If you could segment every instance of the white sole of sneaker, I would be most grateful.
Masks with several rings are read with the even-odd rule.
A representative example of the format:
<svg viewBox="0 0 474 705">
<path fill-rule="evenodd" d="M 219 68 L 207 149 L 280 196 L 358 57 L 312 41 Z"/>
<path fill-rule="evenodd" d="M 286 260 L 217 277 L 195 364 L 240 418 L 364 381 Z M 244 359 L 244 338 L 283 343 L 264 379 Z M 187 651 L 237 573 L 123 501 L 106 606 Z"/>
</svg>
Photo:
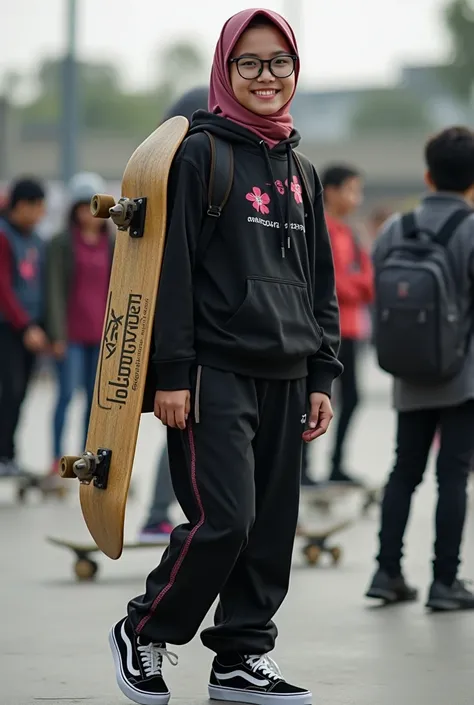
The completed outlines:
<svg viewBox="0 0 474 705">
<path fill-rule="evenodd" d="M 220 686 L 208 685 L 209 699 L 232 702 L 245 703 L 252 705 L 270 705 L 273 703 L 285 704 L 312 705 L 312 693 L 308 692 L 300 693 L 293 695 L 287 695 L 259 693 L 253 693 L 245 690 L 231 689 Z"/>
<path fill-rule="evenodd" d="M 132 701 L 140 705 L 168 705 L 170 698 L 170 693 L 156 694 L 150 694 L 139 690 L 130 685 L 127 681 L 123 673 L 119 649 L 115 639 L 114 628 L 109 631 L 109 643 L 114 661 L 116 676 L 116 680 L 119 688 L 124 695 Z"/>
</svg>

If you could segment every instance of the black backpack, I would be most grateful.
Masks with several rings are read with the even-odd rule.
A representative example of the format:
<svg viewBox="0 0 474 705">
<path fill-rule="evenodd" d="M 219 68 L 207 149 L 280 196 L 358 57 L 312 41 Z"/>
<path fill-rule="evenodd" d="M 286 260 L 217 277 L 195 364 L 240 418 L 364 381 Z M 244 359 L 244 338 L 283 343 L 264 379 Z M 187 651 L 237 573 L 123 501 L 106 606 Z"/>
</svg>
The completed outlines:
<svg viewBox="0 0 474 705">
<path fill-rule="evenodd" d="M 199 240 L 196 255 L 196 263 L 202 263 L 206 251 L 211 241 L 218 220 L 226 204 L 232 189 L 234 173 L 234 158 L 232 144 L 204 130 L 210 142 L 211 156 L 208 192 L 208 207 Z M 293 150 L 294 157 L 310 202 L 312 205 L 315 187 L 313 170 L 310 163 L 305 156 Z"/>
<path fill-rule="evenodd" d="M 460 224 L 474 212 L 470 209 L 462 208 L 450 216 L 438 234 L 417 227 L 414 213 L 405 214 L 401 219 L 402 240 L 391 248 L 381 263 L 375 265 L 374 342 L 380 367 L 394 377 L 420 385 L 438 384 L 453 378 L 461 369 L 465 360 L 471 325 L 462 312 L 456 278 L 455 264 L 448 245 Z"/>
</svg>

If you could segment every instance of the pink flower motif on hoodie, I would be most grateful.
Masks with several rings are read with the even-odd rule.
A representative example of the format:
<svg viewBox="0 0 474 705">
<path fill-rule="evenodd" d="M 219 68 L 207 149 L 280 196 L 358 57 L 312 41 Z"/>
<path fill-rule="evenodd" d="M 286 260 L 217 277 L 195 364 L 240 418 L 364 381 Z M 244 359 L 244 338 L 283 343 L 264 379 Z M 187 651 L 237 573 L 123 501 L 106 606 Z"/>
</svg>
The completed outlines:
<svg viewBox="0 0 474 705">
<path fill-rule="evenodd" d="M 251 193 L 247 193 L 246 199 L 251 202 L 254 209 L 258 212 L 266 215 L 270 212 L 268 207 L 267 207 L 271 200 L 269 196 L 264 192 L 262 193 L 261 188 L 254 186 Z"/>
<path fill-rule="evenodd" d="M 293 176 L 291 187 L 291 191 L 293 192 L 295 199 L 296 203 L 299 204 L 303 203 L 303 200 L 302 189 L 297 176 Z"/>
<path fill-rule="evenodd" d="M 275 185 L 278 191 L 281 195 L 284 195 L 285 191 L 285 188 L 281 180 L 277 180 L 275 183 Z"/>
</svg>

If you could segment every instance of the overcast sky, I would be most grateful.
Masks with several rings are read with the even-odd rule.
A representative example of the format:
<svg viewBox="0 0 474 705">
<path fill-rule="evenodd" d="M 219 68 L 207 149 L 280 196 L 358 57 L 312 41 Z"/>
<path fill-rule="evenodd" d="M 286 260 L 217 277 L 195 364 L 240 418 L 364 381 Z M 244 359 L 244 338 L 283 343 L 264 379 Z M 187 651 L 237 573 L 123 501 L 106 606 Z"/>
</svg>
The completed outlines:
<svg viewBox="0 0 474 705">
<path fill-rule="evenodd" d="M 262 6 L 285 13 L 296 24 L 302 59 L 302 83 L 318 87 L 336 87 L 368 82 L 382 82 L 396 77 L 398 66 L 406 62 L 428 62 L 446 57 L 448 49 L 447 37 L 440 18 L 444 0 L 296 0 L 269 0 Z M 231 14 L 256 4 L 239 0 L 78 0 L 78 50 L 81 57 L 111 61 L 119 65 L 128 86 L 142 87 L 150 78 L 150 64 L 157 47 L 179 37 L 188 37 L 198 42 L 210 58 L 222 24 Z M 8 69 L 33 70 L 43 56 L 60 54 L 65 44 L 65 8 L 68 0 L 0 0 L 2 36 L 0 59 L 0 82 Z M 295 12 L 288 7 L 302 6 L 304 22 L 298 23 Z"/>
</svg>

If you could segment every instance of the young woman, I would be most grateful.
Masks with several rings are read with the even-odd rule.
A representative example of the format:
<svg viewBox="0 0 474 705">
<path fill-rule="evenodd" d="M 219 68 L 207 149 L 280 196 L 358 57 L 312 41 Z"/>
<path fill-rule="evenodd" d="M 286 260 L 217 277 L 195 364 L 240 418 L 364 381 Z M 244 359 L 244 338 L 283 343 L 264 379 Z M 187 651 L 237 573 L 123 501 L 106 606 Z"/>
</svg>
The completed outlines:
<svg viewBox="0 0 474 705">
<path fill-rule="evenodd" d="M 94 388 L 96 371 L 105 312 L 113 249 L 113 240 L 106 221 L 94 218 L 90 210 L 90 200 L 95 193 L 104 192 L 104 182 L 96 174 L 80 173 L 73 178 L 70 185 L 70 209 L 64 231 L 53 238 L 48 248 L 47 265 L 47 326 L 55 357 L 58 383 L 58 392 L 53 425 L 53 445 L 54 459 L 51 471 L 52 477 L 56 475 L 62 451 L 62 440 L 67 411 L 75 390 L 82 387 L 86 396 L 81 453 L 84 448 Z"/>
<path fill-rule="evenodd" d="M 133 702 L 153 705 L 168 703 L 170 695 L 162 674 L 163 657 L 174 660 L 166 644 L 185 644 L 193 638 L 216 598 L 220 599 L 213 626 L 200 634 L 203 644 L 215 653 L 209 684 L 210 698 L 251 703 L 311 703 L 311 692 L 287 683 L 268 653 L 274 648 L 277 629 L 272 619 L 287 594 L 299 503 L 302 436 L 307 443 L 325 433 L 332 417 L 330 397 L 332 383 L 343 368 L 337 360 L 339 324 L 331 250 L 324 215 L 320 183 L 312 166 L 308 169 L 315 188 L 311 202 L 292 150 L 300 142 L 289 112 L 299 71 L 296 41 L 287 21 L 274 12 L 248 9 L 232 17 L 223 28 L 214 56 L 208 112 L 198 110 L 171 172 L 169 226 L 156 313 L 154 366 L 156 373 L 155 415 L 168 427 L 168 449 L 174 489 L 189 522 L 175 528 L 160 565 L 148 576 L 145 593 L 129 602 L 127 616 L 112 627 L 109 636 L 119 687 Z M 207 207 L 210 146 L 205 130 L 231 143 L 235 158 L 233 188 L 203 261 L 196 262 L 196 248 Z"/>
</svg>

